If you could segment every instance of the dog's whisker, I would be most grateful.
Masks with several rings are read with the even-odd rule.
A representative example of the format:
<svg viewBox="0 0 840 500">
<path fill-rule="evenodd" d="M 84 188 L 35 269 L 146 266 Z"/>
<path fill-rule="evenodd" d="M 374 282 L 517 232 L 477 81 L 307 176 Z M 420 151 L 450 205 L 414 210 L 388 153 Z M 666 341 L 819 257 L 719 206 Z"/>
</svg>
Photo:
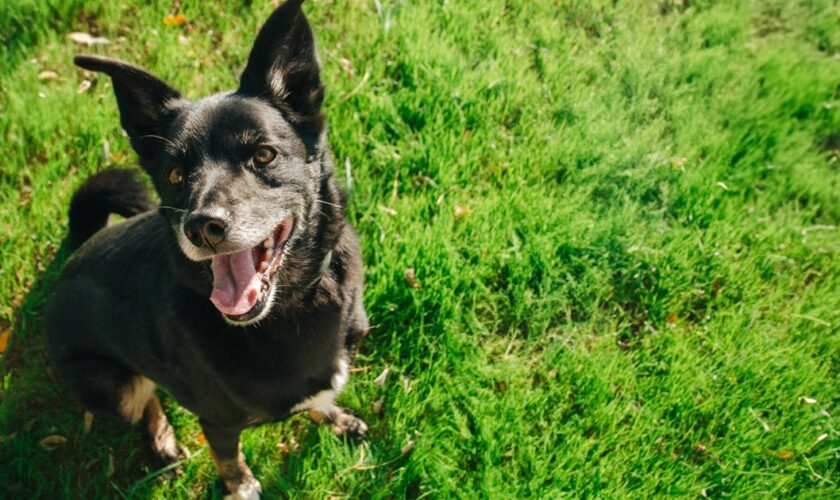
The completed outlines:
<svg viewBox="0 0 840 500">
<path fill-rule="evenodd" d="M 315 202 L 318 203 L 327 205 L 332 206 L 338 208 L 342 208 L 342 206 L 334 203 L 328 202 L 318 199 L 316 199 Z"/>
<path fill-rule="evenodd" d="M 184 213 L 188 212 L 187 210 L 169 206 L 163 205 L 159 205 L 159 208 L 162 208 L 172 210 L 178 212 L 184 212 Z"/>
<path fill-rule="evenodd" d="M 148 138 L 161 140 L 166 144 L 172 146 L 174 149 L 179 150 L 179 146 L 168 138 L 157 135 L 151 134 L 147 134 L 145 135 L 139 136 L 139 139 L 144 139 Z"/>
</svg>

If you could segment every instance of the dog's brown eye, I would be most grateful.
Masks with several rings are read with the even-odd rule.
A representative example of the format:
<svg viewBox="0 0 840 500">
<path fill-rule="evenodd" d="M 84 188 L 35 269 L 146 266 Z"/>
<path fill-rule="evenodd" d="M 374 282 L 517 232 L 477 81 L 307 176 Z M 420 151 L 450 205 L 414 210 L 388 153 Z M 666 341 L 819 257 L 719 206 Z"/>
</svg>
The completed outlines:
<svg viewBox="0 0 840 500">
<path fill-rule="evenodd" d="M 179 185 L 184 181 L 183 172 L 180 167 L 172 167 L 169 172 L 169 180 L 171 184 L 175 185 Z"/>
<path fill-rule="evenodd" d="M 276 152 L 272 148 L 265 146 L 260 146 L 255 153 L 253 158 L 256 163 L 261 165 L 265 165 L 269 163 L 274 160 L 276 156 Z"/>
</svg>

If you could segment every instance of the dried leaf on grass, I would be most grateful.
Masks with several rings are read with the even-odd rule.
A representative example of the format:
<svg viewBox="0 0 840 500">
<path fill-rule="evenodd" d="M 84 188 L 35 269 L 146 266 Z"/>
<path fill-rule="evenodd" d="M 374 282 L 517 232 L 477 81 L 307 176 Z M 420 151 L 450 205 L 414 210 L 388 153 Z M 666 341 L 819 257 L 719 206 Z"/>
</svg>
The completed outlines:
<svg viewBox="0 0 840 500">
<path fill-rule="evenodd" d="M 390 370 L 389 366 L 383 369 L 383 370 L 374 380 L 373 382 L 378 386 L 382 386 L 385 384 L 390 371 Z"/>
<path fill-rule="evenodd" d="M 767 449 L 767 453 L 768 455 L 776 457 L 783 460 L 787 460 L 793 457 L 794 453 L 790 450 L 782 450 L 776 451 Z"/>
<path fill-rule="evenodd" d="M 419 290 L 422 288 L 420 284 L 416 278 L 416 273 L 414 268 L 407 268 L 404 272 L 404 278 L 407 284 L 413 288 Z"/>
<path fill-rule="evenodd" d="M 84 434 L 88 434 L 92 428 L 94 417 L 91 412 L 85 411 L 83 418 L 83 430 Z"/>
<path fill-rule="evenodd" d="M 54 71 L 48 70 L 44 70 L 39 73 L 37 78 L 41 81 L 52 80 L 58 79 L 59 75 Z"/>
<path fill-rule="evenodd" d="M 163 20 L 163 24 L 168 27 L 177 26 L 183 26 L 186 22 L 186 16 L 182 14 L 178 14 L 176 15 L 169 15 L 165 16 Z"/>
<path fill-rule="evenodd" d="M 395 217 L 397 215 L 397 211 L 389 207 L 382 205 L 378 205 L 378 207 L 376 207 L 387 215 L 391 217 Z"/>
<path fill-rule="evenodd" d="M 349 59 L 345 57 L 340 57 L 339 61 L 342 68 L 349 78 L 350 77 L 354 76 L 355 72 L 352 63 Z"/>
<path fill-rule="evenodd" d="M 66 443 L 67 439 L 60 435 L 51 435 L 42 439 L 39 443 L 40 447 L 47 451 L 52 451 L 60 447 Z"/>
<path fill-rule="evenodd" d="M 472 209 L 460 203 L 456 203 L 454 210 L 454 214 L 456 218 L 461 218 L 466 217 L 472 214 Z"/>
<path fill-rule="evenodd" d="M 385 408 L 384 403 L 384 397 L 380 397 L 379 399 L 375 401 L 372 405 L 372 412 L 377 415 L 383 415 L 384 413 Z"/>
<path fill-rule="evenodd" d="M 103 45 L 110 44 L 110 40 L 106 38 L 102 37 L 97 37 L 93 36 L 88 33 L 80 32 L 72 32 L 67 35 L 73 42 L 90 47 L 96 45 Z"/>
<path fill-rule="evenodd" d="M 11 329 L 12 328 L 8 327 L 0 333 L 0 354 L 4 353 L 7 347 L 11 334 Z"/>
<path fill-rule="evenodd" d="M 401 450 L 401 455 L 405 455 L 411 451 L 416 445 L 416 443 L 410 434 L 406 434 L 406 441 L 404 445 Z"/>
</svg>

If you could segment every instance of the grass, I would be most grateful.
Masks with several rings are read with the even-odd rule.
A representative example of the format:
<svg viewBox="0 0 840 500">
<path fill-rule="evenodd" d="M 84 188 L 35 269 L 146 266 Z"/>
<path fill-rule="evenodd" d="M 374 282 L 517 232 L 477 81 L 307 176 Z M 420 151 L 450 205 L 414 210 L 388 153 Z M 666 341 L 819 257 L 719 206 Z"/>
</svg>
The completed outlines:
<svg viewBox="0 0 840 500">
<path fill-rule="evenodd" d="M 351 193 L 351 217 L 362 237 L 367 268 L 367 306 L 373 324 L 342 402 L 358 411 L 372 429 L 364 442 L 345 442 L 299 418 L 246 432 L 243 448 L 268 497 L 462 497 L 837 496 L 840 477 L 840 165 L 840 7 L 835 1 L 650 1 L 646 2 L 489 0 L 382 2 L 312 0 L 305 6 L 318 38 L 329 95 L 326 104 L 337 167 Z M 172 482 L 151 477 L 138 429 L 98 419 L 86 434 L 82 409 L 48 373 L 39 314 L 62 262 L 68 198 L 86 176 L 110 164 L 136 162 L 121 130 L 109 81 L 73 68 L 71 55 L 86 50 L 139 62 L 193 97 L 234 87 L 255 31 L 273 7 L 266 1 L 181 2 L 186 26 L 163 26 L 172 1 L 11 0 L 0 4 L 0 249 L 0 331 L 10 330 L 0 402 L 0 497 L 218 497 L 220 491 L 194 417 L 170 401 L 166 404 L 181 441 L 196 454 Z M 112 44 L 84 50 L 66 38 L 70 30 L 106 36 Z M 67 440 L 51 452 L 38 443 L 52 434 Z M 388 366 L 391 372 L 382 387 L 373 380 Z M 56 80 L 38 80 L 44 69 L 59 73 Z M 419 289 L 404 279 L 413 267 Z"/>
</svg>

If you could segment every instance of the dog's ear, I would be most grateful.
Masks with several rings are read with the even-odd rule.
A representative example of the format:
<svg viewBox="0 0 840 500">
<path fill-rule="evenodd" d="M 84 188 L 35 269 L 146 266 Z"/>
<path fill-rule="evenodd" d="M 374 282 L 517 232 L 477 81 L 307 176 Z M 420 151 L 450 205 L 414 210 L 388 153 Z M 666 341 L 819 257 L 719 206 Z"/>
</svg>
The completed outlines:
<svg viewBox="0 0 840 500">
<path fill-rule="evenodd" d="M 163 120 L 172 103 L 180 98 L 180 94 L 165 83 L 138 66 L 112 59 L 93 56 L 76 56 L 74 60 L 75 64 L 85 69 L 104 73 L 111 77 L 120 113 L 122 126 L 128 134 L 132 145 L 139 155 L 142 165 L 147 169 L 151 168 L 164 140 Z"/>
<path fill-rule="evenodd" d="M 301 7 L 302 0 L 288 0 L 274 11 L 260 31 L 256 39 L 240 81 L 239 94 L 267 98 L 294 125 L 306 132 L 318 135 L 323 127 L 321 107 L 324 97 L 324 89 L 320 79 L 320 67 L 312 32 Z"/>
</svg>

